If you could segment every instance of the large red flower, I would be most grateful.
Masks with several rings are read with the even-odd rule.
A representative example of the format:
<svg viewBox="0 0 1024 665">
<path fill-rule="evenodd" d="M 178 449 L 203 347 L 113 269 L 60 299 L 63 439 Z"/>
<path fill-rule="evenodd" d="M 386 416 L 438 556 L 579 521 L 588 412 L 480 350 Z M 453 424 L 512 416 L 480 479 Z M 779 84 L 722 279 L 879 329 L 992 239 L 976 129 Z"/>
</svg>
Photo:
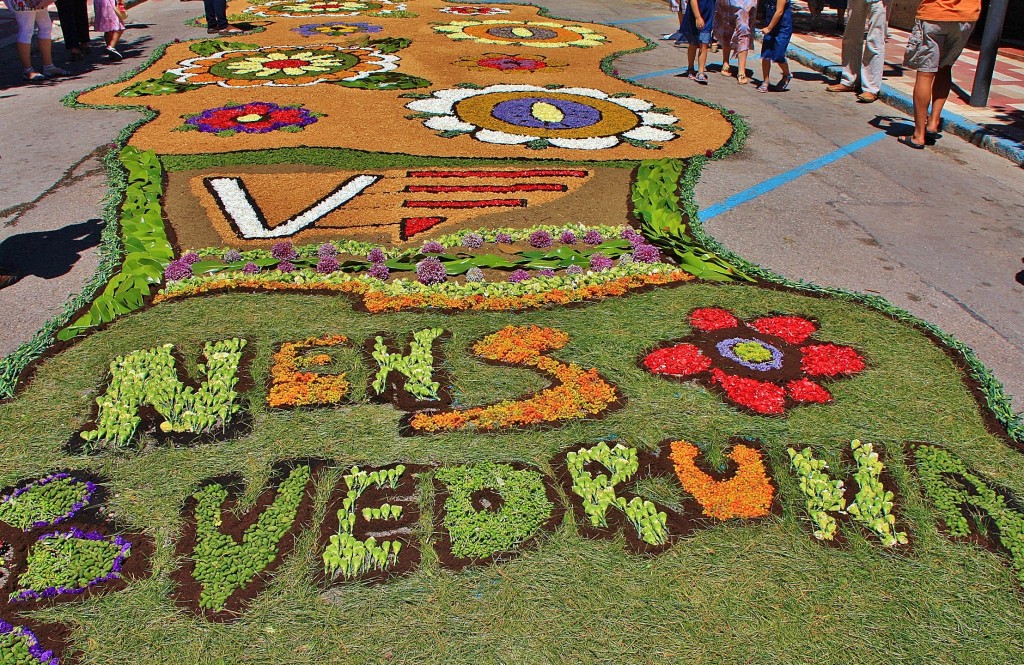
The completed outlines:
<svg viewBox="0 0 1024 665">
<path fill-rule="evenodd" d="M 859 373 L 867 367 L 863 358 L 854 348 L 830 343 L 808 343 L 817 328 L 816 324 L 807 318 L 791 315 L 761 317 L 746 323 L 727 310 L 720 308 L 699 308 L 690 313 L 690 323 L 695 333 L 681 342 L 651 351 L 642 360 L 643 367 L 654 374 L 683 379 L 697 379 L 709 387 L 717 389 L 738 406 L 762 415 L 783 415 L 788 407 L 803 404 L 832 402 L 834 397 L 816 378 L 838 379 Z"/>
</svg>

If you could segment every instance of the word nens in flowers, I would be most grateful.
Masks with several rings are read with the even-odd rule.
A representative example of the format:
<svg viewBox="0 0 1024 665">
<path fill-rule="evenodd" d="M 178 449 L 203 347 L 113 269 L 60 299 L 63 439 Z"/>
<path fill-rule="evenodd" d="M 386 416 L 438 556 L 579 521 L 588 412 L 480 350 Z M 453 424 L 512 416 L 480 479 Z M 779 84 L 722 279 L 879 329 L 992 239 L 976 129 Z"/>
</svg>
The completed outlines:
<svg viewBox="0 0 1024 665">
<path fill-rule="evenodd" d="M 313 371 L 332 363 L 331 355 L 322 352 L 314 354 L 308 353 L 315 350 L 336 347 L 347 343 L 348 339 L 341 335 L 328 335 L 295 342 L 285 342 L 274 355 L 271 371 L 272 381 L 267 400 L 270 407 L 293 407 L 336 405 L 349 394 L 350 384 L 344 372 L 335 374 Z"/>
<path fill-rule="evenodd" d="M 670 455 L 676 474 L 683 489 L 694 497 L 701 506 L 705 516 L 723 520 L 734 518 L 758 518 L 768 515 L 776 491 L 767 475 L 762 452 L 744 444 L 736 444 L 728 456 L 738 466 L 735 475 L 727 480 L 716 480 L 696 466 L 696 458 L 700 451 L 695 445 L 683 441 L 675 441 L 670 444 Z"/>
<path fill-rule="evenodd" d="M 158 428 L 164 434 L 210 434 L 227 430 L 241 407 L 236 401 L 238 394 L 234 389 L 239 379 L 238 375 L 246 340 L 234 338 L 204 345 L 205 364 L 197 368 L 207 378 L 197 389 L 183 383 L 179 377 L 172 344 L 136 351 L 116 358 L 110 365 L 110 383 L 105 393 L 96 400 L 98 406 L 94 429 L 82 431 L 80 435 L 87 451 L 108 449 L 117 450 L 130 447 L 143 420 L 139 408 L 146 406 L 152 407 L 163 419 Z"/>
<path fill-rule="evenodd" d="M 434 343 L 445 332 L 440 328 L 429 328 L 413 333 L 408 354 L 394 353 L 389 351 L 382 336 L 376 336 L 371 355 L 378 367 L 371 386 L 373 392 L 380 397 L 390 391 L 397 399 L 399 391 L 396 385 L 388 386 L 388 378 L 395 372 L 405 378 L 403 390 L 416 401 L 435 401 L 440 399 L 441 384 L 434 379 Z"/>
<path fill-rule="evenodd" d="M 446 466 L 435 472 L 435 478 L 443 485 L 448 496 L 443 503 L 443 518 L 439 520 L 447 534 L 447 542 L 441 542 L 442 558 L 446 555 L 459 559 L 485 559 L 515 550 L 534 537 L 551 518 L 555 505 L 549 498 L 543 475 L 535 470 L 488 462 L 472 465 Z"/>
<path fill-rule="evenodd" d="M 220 482 L 207 483 L 193 495 L 194 545 L 188 553 L 189 561 L 178 581 L 199 583 L 199 591 L 196 606 L 211 616 L 228 609 L 229 600 L 252 583 L 257 576 L 263 577 L 273 563 L 281 558 L 285 545 L 285 536 L 297 527 L 300 506 L 306 496 L 312 469 L 307 465 L 299 465 L 292 469 L 277 488 L 275 497 L 248 528 L 244 529 L 240 543 L 222 528 L 229 519 L 225 514 L 224 505 L 229 499 L 230 491 Z M 182 588 L 181 595 L 187 597 L 190 590 Z M 274 491 L 268 490 L 263 497 Z"/>
<path fill-rule="evenodd" d="M 28 483 L 0 497 L 0 521 L 24 531 L 39 527 L 51 526 L 71 518 L 89 503 L 97 490 L 96 485 L 90 480 L 78 478 L 63 472 L 58 472 Z"/>
<path fill-rule="evenodd" d="M 337 532 L 330 536 L 322 554 L 324 576 L 328 581 L 347 581 L 375 576 L 382 580 L 399 567 L 412 568 L 417 562 L 416 555 L 409 546 L 419 512 L 415 508 L 415 480 L 403 464 L 368 471 L 355 466 L 343 477 L 344 493 L 341 497 L 341 506 L 336 512 Z M 360 498 L 366 498 L 361 507 Z"/>
<path fill-rule="evenodd" d="M 994 489 L 991 483 L 969 470 L 962 460 L 942 448 L 924 444 L 913 447 L 913 456 L 919 478 L 925 495 L 939 515 L 949 535 L 956 538 L 965 538 L 974 534 L 1009 553 L 1010 563 L 1017 580 L 1024 586 L 1024 512 L 1012 505 L 1013 499 L 1004 492 Z M 971 520 L 979 528 L 983 519 L 998 534 L 993 537 L 992 531 L 972 527 Z"/>
<path fill-rule="evenodd" d="M 509 326 L 478 341 L 473 348 L 475 354 L 490 361 L 516 366 L 532 367 L 552 377 L 556 384 L 527 398 L 502 402 L 487 406 L 441 412 L 422 412 L 414 414 L 409 421 L 409 429 L 415 433 L 429 433 L 470 429 L 486 432 L 582 419 L 605 413 L 619 401 L 617 389 L 598 374 L 596 369 L 585 370 L 575 363 L 566 364 L 544 354 L 562 348 L 569 342 L 569 335 L 556 329 L 532 325 L 528 326 Z"/>
<path fill-rule="evenodd" d="M 856 439 L 851 442 L 851 450 L 856 470 L 854 477 L 859 487 L 853 501 L 847 505 L 846 488 L 843 480 L 833 480 L 825 471 L 828 467 L 824 461 L 814 457 L 809 447 L 800 452 L 790 448 L 788 452 L 792 466 L 798 475 L 801 490 L 805 496 L 805 506 L 814 527 L 813 534 L 819 540 L 834 540 L 837 530 L 838 522 L 832 513 L 849 516 L 852 520 L 872 532 L 881 542 L 884 547 L 908 544 L 906 532 L 895 531 L 894 492 L 885 489 L 881 479 L 885 467 L 872 444 L 865 444 Z"/>
</svg>

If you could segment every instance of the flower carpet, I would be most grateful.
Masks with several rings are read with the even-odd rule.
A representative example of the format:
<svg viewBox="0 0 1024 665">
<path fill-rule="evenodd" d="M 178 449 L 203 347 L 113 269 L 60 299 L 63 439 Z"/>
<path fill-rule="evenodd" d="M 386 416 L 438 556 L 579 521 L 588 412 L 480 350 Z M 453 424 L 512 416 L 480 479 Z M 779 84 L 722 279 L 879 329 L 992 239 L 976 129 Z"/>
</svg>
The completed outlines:
<svg viewBox="0 0 1024 665">
<path fill-rule="evenodd" d="M 68 104 L 146 111 L 107 158 L 112 180 L 102 267 L 87 292 L 0 368 L 0 429 L 6 461 L 0 480 L 0 663 L 72 663 L 1013 662 L 1024 644 L 1024 435 L 999 385 L 963 344 L 878 298 L 786 281 L 717 245 L 699 226 L 692 190 L 705 164 L 741 150 L 748 126 L 731 111 L 615 78 L 614 56 L 653 46 L 621 29 L 560 18 L 531 5 L 369 1 L 237 0 L 228 9 L 245 33 L 169 44 L 121 81 L 75 94 Z"/>
</svg>

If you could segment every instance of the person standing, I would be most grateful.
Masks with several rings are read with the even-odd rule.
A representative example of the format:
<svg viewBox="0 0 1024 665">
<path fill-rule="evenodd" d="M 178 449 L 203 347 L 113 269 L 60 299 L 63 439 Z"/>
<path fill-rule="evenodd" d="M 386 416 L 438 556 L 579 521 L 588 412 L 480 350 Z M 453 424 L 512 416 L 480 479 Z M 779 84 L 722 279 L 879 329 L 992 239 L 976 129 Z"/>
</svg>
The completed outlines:
<svg viewBox="0 0 1024 665">
<path fill-rule="evenodd" d="M 210 34 L 220 33 L 225 34 L 235 34 L 243 32 L 241 29 L 231 26 L 228 22 L 226 11 L 227 9 L 227 0 L 203 0 L 207 26 L 207 33 Z"/>
<path fill-rule="evenodd" d="M 839 82 L 827 87 L 828 92 L 855 92 L 858 79 L 861 91 L 857 98 L 860 103 L 870 103 L 876 101 L 881 88 L 884 64 L 887 18 L 886 7 L 882 0 L 851 0 L 851 14 L 843 35 L 842 48 L 842 74 Z"/>
<path fill-rule="evenodd" d="M 783 75 L 776 87 L 776 91 L 788 91 L 792 78 L 786 54 L 793 33 L 793 21 L 790 0 L 767 0 L 765 4 L 765 17 L 769 20 L 763 31 L 761 60 L 762 64 L 762 80 L 756 91 L 760 93 L 767 93 L 770 89 L 770 70 L 772 62 L 779 63 Z"/>
<path fill-rule="evenodd" d="M 687 44 L 688 78 L 705 85 L 709 82 L 706 73 L 706 64 L 709 47 L 713 37 L 713 19 L 715 4 L 715 0 L 688 0 L 682 25 L 683 39 Z M 697 59 L 697 71 L 694 73 L 694 64 Z"/>
<path fill-rule="evenodd" d="M 756 19 L 757 0 L 716 0 L 713 23 L 715 36 L 722 48 L 723 56 L 721 75 L 731 75 L 730 54 L 735 51 L 738 61 L 737 81 L 741 85 L 747 84 L 749 79 L 746 73 L 747 56 L 753 48 L 753 40 L 752 27 Z"/>
<path fill-rule="evenodd" d="M 108 58 L 112 61 L 119 61 L 123 59 L 123 55 L 115 48 L 125 29 L 122 17 L 127 15 L 123 0 L 94 0 L 94 26 L 96 31 L 104 33 L 105 49 Z"/>
<path fill-rule="evenodd" d="M 4 0 L 6 5 L 13 12 L 17 27 L 16 48 L 18 57 L 23 68 L 23 76 L 26 81 L 35 83 L 50 78 L 69 75 L 68 71 L 54 65 L 52 58 L 52 22 L 49 16 L 48 8 L 53 0 Z M 31 63 L 31 45 L 33 34 L 38 29 L 37 39 L 39 52 L 43 63 L 42 73 L 36 72 Z"/>
<path fill-rule="evenodd" d="M 934 143 L 940 136 L 941 113 L 952 86 L 952 67 L 960 55 L 981 13 L 981 0 L 922 0 L 917 12 L 915 25 L 910 36 L 904 58 L 904 66 L 917 71 L 913 95 L 914 123 L 914 134 L 898 139 L 904 144 L 916 149 L 923 149 L 926 144 Z"/>
<path fill-rule="evenodd" d="M 87 0 L 55 0 L 65 47 L 70 55 L 71 60 L 82 60 L 89 47 L 90 36 Z"/>
</svg>

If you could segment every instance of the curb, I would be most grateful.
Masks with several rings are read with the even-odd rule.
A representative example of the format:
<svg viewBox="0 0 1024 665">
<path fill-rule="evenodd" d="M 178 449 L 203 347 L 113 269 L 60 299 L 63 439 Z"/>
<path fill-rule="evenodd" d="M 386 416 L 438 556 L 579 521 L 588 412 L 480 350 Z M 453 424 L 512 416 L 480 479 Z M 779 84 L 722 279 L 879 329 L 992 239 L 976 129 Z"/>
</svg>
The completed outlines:
<svg viewBox="0 0 1024 665">
<path fill-rule="evenodd" d="M 958 136 L 973 144 L 1011 161 L 1019 166 L 1024 166 L 1024 146 L 1009 139 L 993 136 L 990 130 L 969 120 L 962 116 L 944 109 L 942 113 L 942 129 Z M 806 49 L 791 43 L 787 51 L 787 56 L 805 66 L 827 75 L 838 77 L 841 73 L 841 66 Z M 913 102 L 911 97 L 883 83 L 878 99 L 905 113 L 913 115 Z M 758 31 L 757 36 L 762 36 Z"/>
</svg>

